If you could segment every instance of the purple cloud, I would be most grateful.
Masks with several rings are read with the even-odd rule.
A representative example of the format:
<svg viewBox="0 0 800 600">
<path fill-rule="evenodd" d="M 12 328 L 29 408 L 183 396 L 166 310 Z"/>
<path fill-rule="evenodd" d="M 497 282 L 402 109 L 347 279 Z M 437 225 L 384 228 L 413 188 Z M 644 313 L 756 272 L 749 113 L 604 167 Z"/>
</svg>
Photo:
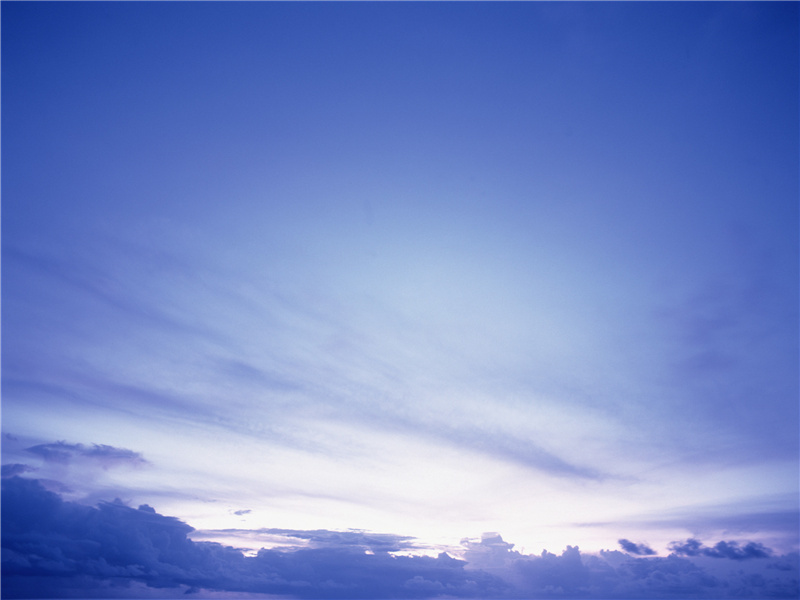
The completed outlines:
<svg viewBox="0 0 800 600">
<path fill-rule="evenodd" d="M 745 546 L 740 546 L 736 541 L 721 541 L 712 547 L 705 546 L 698 540 L 691 538 L 683 542 L 673 542 L 669 544 L 669 548 L 675 555 L 690 556 L 706 556 L 714 558 L 726 558 L 736 560 L 743 560 L 755 558 L 769 558 L 772 554 L 772 550 L 759 543 L 753 542 L 748 542 Z"/>
<path fill-rule="evenodd" d="M 393 552 L 413 548 L 412 537 L 352 530 L 343 532 L 323 530 L 314 530 L 310 531 L 283 529 L 262 529 L 264 533 L 278 534 L 293 538 L 306 540 L 317 546 L 351 547 L 376 552 Z"/>
<path fill-rule="evenodd" d="M 189 588 L 289 595 L 301 598 L 421 598 L 442 593 L 458 597 L 481 597 L 498 595 L 508 587 L 500 578 L 483 572 L 466 572 L 466 563 L 443 554 L 436 558 L 392 556 L 389 552 L 366 553 L 357 541 L 371 538 L 362 532 L 304 532 L 278 529 L 295 537 L 329 541 L 332 545 L 322 548 L 303 549 L 290 552 L 262 549 L 256 557 L 244 557 L 240 551 L 213 542 L 194 542 L 186 536 L 193 528 L 178 520 L 155 513 L 151 507 L 130 508 L 117 501 L 90 507 L 64 501 L 57 495 L 44 489 L 38 481 L 16 477 L 3 481 L 2 528 L 4 597 L 38 596 L 46 588 L 49 595 L 64 595 L 66 589 L 107 589 L 109 579 L 127 587 L 137 581 L 153 588 Z M 59 580 L 60 590 L 43 587 Z M 379 536 L 377 545 L 392 546 Z"/>
<path fill-rule="evenodd" d="M 36 469 L 28 465 L 17 463 L 9 464 L 2 465 L 2 478 L 7 478 L 23 474 L 23 473 L 35 471 Z"/>
<path fill-rule="evenodd" d="M 103 444 L 93 444 L 89 447 L 82 444 L 70 444 L 63 441 L 59 441 L 54 443 L 42 444 L 27 448 L 26 451 L 39 456 L 47 462 L 62 463 L 66 464 L 79 457 L 87 458 L 98 462 L 105 468 L 114 465 L 124 464 L 137 465 L 144 465 L 149 463 L 138 452 Z"/>
<path fill-rule="evenodd" d="M 743 556 L 770 555 L 770 551 L 759 544 L 720 543 L 710 549 L 693 539 L 672 548 L 692 555 L 692 559 L 673 554 L 665 558 L 641 558 L 614 551 L 598 555 L 582 554 L 577 546 L 568 546 L 560 555 L 544 551 L 539 555 L 523 555 L 498 534 L 485 534 L 480 542 L 464 541 L 463 560 L 441 553 L 437 557 L 393 555 L 395 551 L 410 548 L 413 538 L 354 530 L 346 531 L 271 529 L 262 531 L 311 542 L 313 547 L 261 549 L 255 557 L 246 557 L 239 550 L 216 543 L 192 541 L 187 535 L 194 529 L 180 520 L 159 514 L 147 504 L 135 509 L 118 501 L 101 503 L 93 507 L 65 501 L 57 494 L 46 490 L 39 481 L 12 476 L 2 482 L 2 568 L 4 597 L 167 597 L 186 593 L 271 594 L 297 598 L 496 598 L 500 599 L 541 598 L 643 599 L 654 598 L 796 598 L 798 594 L 798 556 L 790 555 L 742 565 L 727 572 L 707 570 L 700 561 L 723 565 L 725 558 L 740 561 Z M 751 570 L 757 563 L 765 568 Z M 634 544 L 640 551 L 647 546 Z"/>
<path fill-rule="evenodd" d="M 375 553 L 382 552 L 394 552 L 420 549 L 413 537 L 390 534 L 369 532 L 358 530 L 339 531 L 321 530 L 300 530 L 275 528 L 242 529 L 234 528 L 203 530 L 195 532 L 204 538 L 227 537 L 240 535 L 245 536 L 265 536 L 273 540 L 280 540 L 280 547 L 284 550 L 291 548 L 328 548 L 332 547 L 358 549 Z M 293 540 L 301 542 L 296 544 Z"/>
<path fill-rule="evenodd" d="M 626 553 L 642 556 L 647 556 L 656 555 L 655 551 L 645 544 L 638 544 L 624 538 L 617 541 Z"/>
</svg>

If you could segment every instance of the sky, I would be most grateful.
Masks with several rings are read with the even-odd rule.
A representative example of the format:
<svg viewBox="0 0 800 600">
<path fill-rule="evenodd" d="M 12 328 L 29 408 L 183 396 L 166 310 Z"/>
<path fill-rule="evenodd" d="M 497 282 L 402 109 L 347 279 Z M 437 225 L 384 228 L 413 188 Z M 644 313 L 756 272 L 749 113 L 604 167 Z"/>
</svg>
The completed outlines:
<svg viewBox="0 0 800 600">
<path fill-rule="evenodd" d="M 800 24 L 796 2 L 676 3 L 2 2 L 2 501 L 3 597 L 62 597 L 501 598 L 797 597 L 800 586 L 800 471 L 798 211 Z"/>
</svg>

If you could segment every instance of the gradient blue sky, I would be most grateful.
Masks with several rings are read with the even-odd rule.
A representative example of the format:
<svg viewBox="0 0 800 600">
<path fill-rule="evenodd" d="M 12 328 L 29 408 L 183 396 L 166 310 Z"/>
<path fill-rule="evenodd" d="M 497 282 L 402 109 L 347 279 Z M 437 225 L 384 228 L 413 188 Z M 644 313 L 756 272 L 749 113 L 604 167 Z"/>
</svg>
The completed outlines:
<svg viewBox="0 0 800 600">
<path fill-rule="evenodd" d="M 799 504 L 798 329 L 798 3 L 2 3 L 2 417 L 4 474 L 39 480 L 69 507 L 119 499 L 131 507 L 147 504 L 196 528 L 188 536 L 255 551 L 310 539 L 297 532 L 363 530 L 416 541 L 393 551 L 477 559 L 482 533 L 498 532 L 524 556 L 579 546 L 582 552 L 651 548 L 655 554 L 725 560 L 685 543 L 761 544 L 774 557 L 797 553 Z"/>
</svg>

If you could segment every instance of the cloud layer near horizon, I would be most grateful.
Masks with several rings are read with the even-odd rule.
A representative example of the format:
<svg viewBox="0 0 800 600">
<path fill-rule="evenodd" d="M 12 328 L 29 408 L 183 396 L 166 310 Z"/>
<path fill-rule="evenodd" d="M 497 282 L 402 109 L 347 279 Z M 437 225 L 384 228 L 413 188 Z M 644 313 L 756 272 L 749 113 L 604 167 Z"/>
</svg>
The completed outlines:
<svg viewBox="0 0 800 600">
<path fill-rule="evenodd" d="M 413 547 L 408 537 L 360 532 L 266 530 L 290 538 L 313 542 L 313 546 L 263 549 L 250 558 L 235 548 L 212 542 L 194 542 L 186 536 L 194 529 L 177 519 L 159 514 L 147 504 L 132 509 L 119 501 L 102 503 L 93 507 L 63 500 L 36 480 L 15 476 L 2 480 L 3 598 L 50 597 L 154 596 L 234 594 L 271 594 L 299 598 L 558 598 L 671 598 L 796 597 L 798 593 L 798 555 L 770 556 L 771 551 L 758 543 L 720 542 L 710 548 L 695 540 L 672 543 L 673 555 L 642 559 L 614 551 L 583 555 L 577 547 L 569 546 L 559 555 L 544 551 L 540 556 L 519 553 L 498 534 L 484 536 L 479 542 L 464 540 L 461 560 L 442 552 L 437 557 L 393 554 Z M 624 549 L 635 554 L 653 552 L 645 545 L 622 540 Z M 703 557 L 719 565 L 733 563 L 738 569 L 719 570 L 694 558 Z M 747 558 L 748 570 L 739 568 Z"/>
</svg>

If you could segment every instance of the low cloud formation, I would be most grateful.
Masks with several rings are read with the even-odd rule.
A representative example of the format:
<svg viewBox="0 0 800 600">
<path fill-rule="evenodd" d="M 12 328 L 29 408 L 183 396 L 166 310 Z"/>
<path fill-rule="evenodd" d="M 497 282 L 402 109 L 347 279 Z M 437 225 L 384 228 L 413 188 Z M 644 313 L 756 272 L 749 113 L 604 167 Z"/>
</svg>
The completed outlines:
<svg viewBox="0 0 800 600">
<path fill-rule="evenodd" d="M 307 540 L 315 547 L 347 547 L 376 552 L 396 552 L 413 548 L 412 537 L 352 530 L 341 532 L 336 531 L 318 530 L 307 531 L 303 530 L 276 529 L 272 528 L 261 530 L 267 533 L 283 535 L 292 538 Z"/>
<path fill-rule="evenodd" d="M 323 530 L 299 530 L 275 528 L 242 529 L 229 528 L 225 529 L 203 530 L 195 531 L 192 537 L 196 539 L 243 537 L 268 543 L 271 547 L 284 550 L 303 548 L 325 548 L 334 547 L 373 552 L 392 552 L 413 551 L 421 549 L 413 537 L 390 534 L 368 532 L 360 530 L 337 531 Z"/>
<path fill-rule="evenodd" d="M 624 538 L 618 540 L 618 542 L 624 551 L 629 554 L 644 556 L 651 556 L 657 553 L 645 544 L 638 544 Z"/>
<path fill-rule="evenodd" d="M 4 597 L 94 595 L 94 590 L 110 596 L 109 581 L 115 582 L 121 596 L 135 581 L 156 589 L 186 586 L 193 590 L 223 590 L 231 592 L 280 594 L 302 598 L 422 598 L 434 596 L 478 597 L 497 596 L 509 587 L 499 578 L 483 572 L 466 572 L 464 562 L 442 554 L 438 558 L 394 556 L 387 552 L 365 553 L 355 540 L 369 541 L 372 547 L 386 546 L 385 539 L 369 540 L 370 533 L 307 532 L 307 537 L 318 540 L 326 537 L 334 546 L 291 551 L 261 550 L 256 557 L 246 557 L 238 550 L 211 542 L 193 542 L 186 535 L 194 529 L 181 521 L 155 513 L 151 507 L 130 508 L 120 503 L 102 503 L 95 508 L 64 501 L 56 494 L 48 491 L 37 481 L 16 477 L 4 480 L 2 503 L 2 568 Z M 344 545 L 334 545 L 336 535 L 343 536 Z M 276 529 L 300 538 L 301 532 Z"/>
<path fill-rule="evenodd" d="M 137 465 L 144 465 L 149 463 L 139 453 L 126 449 L 103 444 L 93 444 L 89 447 L 82 444 L 70 444 L 63 441 L 59 441 L 54 443 L 42 444 L 27 448 L 26 451 L 42 458 L 45 462 L 66 464 L 77 458 L 86 458 L 99 462 L 105 469 L 110 466 L 122 464 Z"/>
<path fill-rule="evenodd" d="M 597 599 L 698 598 L 759 598 L 774 597 L 795 598 L 799 593 L 800 557 L 796 554 L 786 555 L 779 560 L 759 561 L 745 570 L 739 562 L 726 564 L 722 561 L 706 560 L 721 568 L 710 569 L 700 561 L 675 556 L 640 558 L 616 551 L 601 551 L 598 555 L 581 553 L 578 547 L 569 546 L 559 555 L 546 551 L 538 555 L 525 555 L 518 552 L 498 534 L 485 534 L 480 543 L 464 541 L 468 569 L 477 568 L 502 577 L 512 587 L 505 597 L 522 598 L 593 598 Z M 784 569 L 781 576 L 771 575 L 779 569 Z M 640 551 L 648 546 L 635 545 Z"/>
<path fill-rule="evenodd" d="M 227 594 L 272 594 L 303 599 L 420 598 L 638 598 L 796 598 L 798 594 L 798 556 L 791 555 L 741 563 L 741 553 L 770 552 L 758 543 L 742 546 L 726 541 L 709 548 L 693 540 L 685 543 L 689 551 L 698 553 L 698 558 L 682 558 L 675 553 L 665 558 L 639 558 L 615 550 L 594 555 L 582 554 L 577 546 L 569 546 L 560 554 L 525 555 L 518 552 L 498 534 L 485 534 L 480 541 L 463 540 L 463 560 L 441 553 L 436 558 L 425 556 L 399 556 L 392 553 L 413 547 L 413 538 L 353 530 L 347 531 L 267 529 L 261 531 L 305 542 L 303 547 L 263 549 L 251 557 L 234 548 L 211 542 L 194 542 L 187 536 L 194 529 L 177 519 L 160 515 L 151 506 L 129 507 L 116 500 L 92 507 L 66 501 L 44 488 L 39 481 L 15 476 L 2 481 L 2 569 L 4 598 L 43 597 L 147 597 L 168 597 L 186 592 L 199 597 Z M 729 562 L 710 558 L 735 558 L 731 571 L 708 571 L 698 561 L 704 560 L 718 566 Z M 640 551 L 647 546 L 634 544 Z"/>
<path fill-rule="evenodd" d="M 670 543 L 669 548 L 674 554 L 682 556 L 706 556 L 714 558 L 724 558 L 736 560 L 743 560 L 757 558 L 767 558 L 772 555 L 772 551 L 759 543 L 750 542 L 743 546 L 733 541 L 727 542 L 722 540 L 712 547 L 705 546 L 696 539 L 691 538 L 683 542 L 674 542 Z"/>
</svg>

